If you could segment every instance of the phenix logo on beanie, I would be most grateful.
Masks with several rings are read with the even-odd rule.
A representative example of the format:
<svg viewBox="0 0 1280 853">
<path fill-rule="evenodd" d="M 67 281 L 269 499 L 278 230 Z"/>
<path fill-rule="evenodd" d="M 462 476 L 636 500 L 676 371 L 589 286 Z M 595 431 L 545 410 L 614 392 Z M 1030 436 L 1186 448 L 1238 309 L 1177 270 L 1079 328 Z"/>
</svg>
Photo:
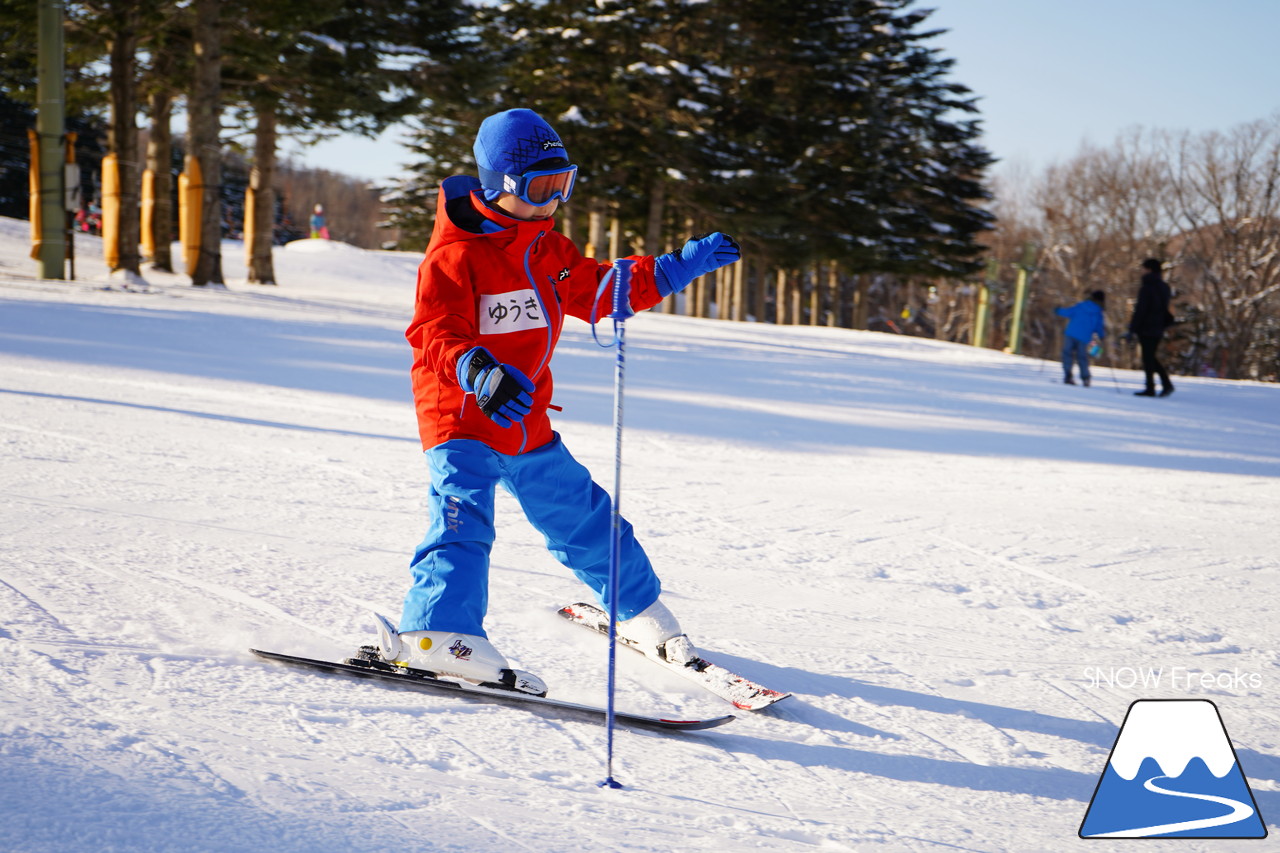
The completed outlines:
<svg viewBox="0 0 1280 853">
<path fill-rule="evenodd" d="M 568 161 L 567 151 L 558 134 L 541 116 L 529 109 L 512 109 L 489 116 L 482 122 L 475 141 L 473 150 L 483 188 L 491 190 L 504 190 L 502 175 L 518 177 L 533 166 L 549 159 Z"/>
</svg>

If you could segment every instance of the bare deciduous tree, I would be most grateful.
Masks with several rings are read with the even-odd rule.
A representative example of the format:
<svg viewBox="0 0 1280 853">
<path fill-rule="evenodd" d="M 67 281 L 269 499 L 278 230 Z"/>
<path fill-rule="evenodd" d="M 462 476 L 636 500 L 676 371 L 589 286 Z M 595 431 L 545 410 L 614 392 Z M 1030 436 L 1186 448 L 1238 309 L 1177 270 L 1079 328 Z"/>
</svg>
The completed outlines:
<svg viewBox="0 0 1280 853">
<path fill-rule="evenodd" d="M 1165 151 L 1172 174 L 1171 213 L 1183 227 L 1172 247 L 1178 266 L 1182 292 L 1196 310 L 1197 327 L 1190 343 L 1196 361 L 1223 371 L 1227 378 L 1261 377 L 1267 372 L 1251 357 L 1260 328 L 1268 321 L 1274 322 L 1280 301 L 1280 115 L 1271 119 L 1243 125 L 1227 133 L 1187 134 L 1166 137 Z"/>
<path fill-rule="evenodd" d="M 1050 166 L 1036 180 L 1024 183 L 1021 206 L 1006 187 L 996 184 L 998 227 L 988 238 L 988 254 L 1001 264 L 997 282 L 1009 278 L 1018 242 L 1030 240 L 1041 248 L 1027 324 L 1032 353 L 1053 357 L 1059 323 L 1051 312 L 1054 306 L 1074 302 L 1096 288 L 1110 293 L 1107 316 L 1109 328 L 1122 332 L 1127 325 L 1142 259 L 1152 256 L 1166 260 L 1181 324 L 1170 333 L 1173 362 L 1184 373 L 1212 369 L 1225 377 L 1275 379 L 1280 371 L 1276 351 L 1280 344 L 1280 120 L 1279 116 L 1221 133 L 1155 133 L 1136 129 L 1125 133 L 1110 146 L 1086 146 L 1068 161 Z"/>
</svg>

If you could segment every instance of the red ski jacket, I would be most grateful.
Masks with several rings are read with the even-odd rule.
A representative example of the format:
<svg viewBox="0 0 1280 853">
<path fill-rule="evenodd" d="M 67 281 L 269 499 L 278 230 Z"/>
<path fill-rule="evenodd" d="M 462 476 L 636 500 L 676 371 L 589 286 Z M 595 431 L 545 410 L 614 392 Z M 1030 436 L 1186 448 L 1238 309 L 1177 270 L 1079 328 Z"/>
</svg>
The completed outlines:
<svg viewBox="0 0 1280 853">
<path fill-rule="evenodd" d="M 596 300 L 596 291 L 612 265 L 583 257 L 569 239 L 553 230 L 553 219 L 523 221 L 502 215 L 484 204 L 477 179 L 458 175 L 442 182 L 433 234 L 419 269 L 414 315 L 405 335 L 413 349 L 412 384 L 421 439 L 425 450 L 452 439 L 475 439 L 508 456 L 531 451 L 552 440 L 553 434 L 547 412 L 554 390 L 549 364 L 567 314 L 589 321 L 611 313 L 612 285 Z M 536 385 L 531 412 L 518 424 L 504 429 L 490 420 L 460 387 L 455 370 L 459 357 L 477 345 L 485 347 L 499 363 L 514 365 Z M 629 303 L 635 311 L 652 307 L 661 300 L 654 279 L 654 257 L 635 257 Z"/>
</svg>

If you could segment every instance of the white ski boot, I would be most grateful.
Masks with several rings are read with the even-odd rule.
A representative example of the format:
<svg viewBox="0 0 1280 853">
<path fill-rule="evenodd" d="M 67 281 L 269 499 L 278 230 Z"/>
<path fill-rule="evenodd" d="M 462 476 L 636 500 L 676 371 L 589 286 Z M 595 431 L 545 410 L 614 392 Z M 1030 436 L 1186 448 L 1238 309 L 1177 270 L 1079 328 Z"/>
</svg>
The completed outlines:
<svg viewBox="0 0 1280 853">
<path fill-rule="evenodd" d="M 429 631 L 400 632 L 386 617 L 376 614 L 380 638 L 380 653 L 383 660 L 397 666 L 428 672 L 439 678 L 455 678 L 482 685 L 540 696 L 546 696 L 547 686 L 538 676 L 524 671 L 512 669 L 503 655 L 485 637 L 451 632 Z"/>
<path fill-rule="evenodd" d="M 653 659 L 683 666 L 691 664 L 698 659 L 696 650 L 681 629 L 678 620 L 659 599 L 643 611 L 630 619 L 617 621 L 617 633 L 620 638 Z"/>
</svg>

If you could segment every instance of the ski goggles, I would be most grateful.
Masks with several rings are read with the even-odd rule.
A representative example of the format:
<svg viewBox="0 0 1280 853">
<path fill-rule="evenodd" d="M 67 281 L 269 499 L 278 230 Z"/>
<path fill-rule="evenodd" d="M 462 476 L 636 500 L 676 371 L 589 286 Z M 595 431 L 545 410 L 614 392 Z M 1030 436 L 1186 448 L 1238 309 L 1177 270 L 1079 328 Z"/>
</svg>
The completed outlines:
<svg viewBox="0 0 1280 853">
<path fill-rule="evenodd" d="M 569 166 L 557 169 L 530 171 L 518 176 L 481 169 L 482 184 L 487 187 L 495 187 L 500 185 L 503 192 L 511 193 L 532 206 L 541 207 L 556 199 L 566 203 L 571 196 L 576 177 L 577 166 Z"/>
</svg>

